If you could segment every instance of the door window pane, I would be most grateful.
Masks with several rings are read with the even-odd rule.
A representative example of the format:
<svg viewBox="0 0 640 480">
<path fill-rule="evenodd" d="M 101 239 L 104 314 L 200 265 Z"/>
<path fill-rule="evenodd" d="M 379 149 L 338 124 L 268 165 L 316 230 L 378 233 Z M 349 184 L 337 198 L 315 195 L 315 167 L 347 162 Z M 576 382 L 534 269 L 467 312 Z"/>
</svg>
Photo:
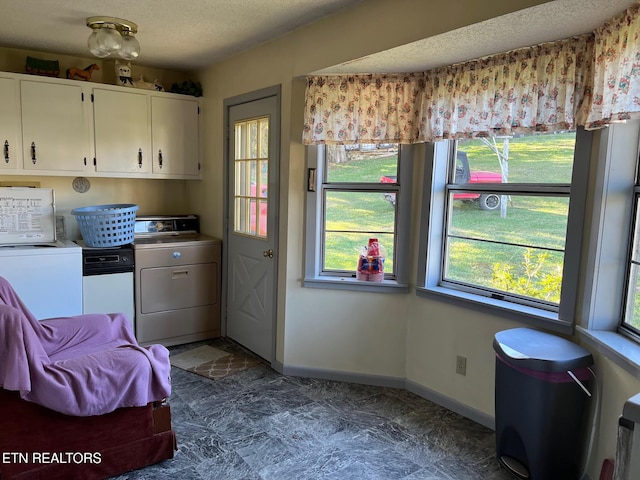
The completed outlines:
<svg viewBox="0 0 640 480">
<path fill-rule="evenodd" d="M 239 234 L 267 238 L 268 186 L 269 162 L 269 147 L 268 143 L 269 129 L 269 117 L 240 121 L 234 125 L 235 133 L 235 184 L 234 188 L 235 206 L 233 232 Z"/>
</svg>

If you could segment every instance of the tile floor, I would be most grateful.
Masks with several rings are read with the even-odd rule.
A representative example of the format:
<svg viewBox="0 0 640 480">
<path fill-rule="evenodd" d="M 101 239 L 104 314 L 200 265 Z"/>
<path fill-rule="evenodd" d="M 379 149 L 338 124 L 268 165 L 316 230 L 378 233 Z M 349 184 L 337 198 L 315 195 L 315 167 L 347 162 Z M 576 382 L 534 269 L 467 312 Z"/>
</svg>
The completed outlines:
<svg viewBox="0 0 640 480">
<path fill-rule="evenodd" d="M 119 480 L 237 480 L 314 480 L 318 479 L 355 480 L 451 480 L 507 480 L 513 478 L 499 467 L 495 457 L 495 432 L 404 390 L 280 375 L 262 362 L 256 366 L 216 381 L 172 367 L 172 394 L 169 400 L 172 411 L 172 423 L 178 439 L 178 449 L 174 459 L 115 477 Z M 171 348 L 172 355 L 203 344 L 199 343 Z"/>
</svg>

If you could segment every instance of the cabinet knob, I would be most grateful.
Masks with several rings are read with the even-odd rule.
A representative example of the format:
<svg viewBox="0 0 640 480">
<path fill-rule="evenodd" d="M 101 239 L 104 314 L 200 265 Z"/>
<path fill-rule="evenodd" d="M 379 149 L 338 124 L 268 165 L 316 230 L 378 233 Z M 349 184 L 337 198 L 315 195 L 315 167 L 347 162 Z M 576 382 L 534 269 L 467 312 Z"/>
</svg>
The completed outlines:
<svg viewBox="0 0 640 480">
<path fill-rule="evenodd" d="M 6 163 L 9 163 L 10 159 L 9 152 L 9 145 L 8 140 L 5 140 L 4 145 L 4 158 Z"/>
<path fill-rule="evenodd" d="M 37 161 L 36 151 L 36 147 L 35 142 L 32 142 L 31 147 L 31 155 L 32 163 L 35 165 Z"/>
<path fill-rule="evenodd" d="M 172 257 L 175 259 L 179 259 L 181 256 L 181 252 L 180 252 L 177 251 L 172 253 Z"/>
<path fill-rule="evenodd" d="M 139 168 L 142 168 L 142 163 L 143 155 L 141 147 L 138 152 L 138 164 Z"/>
</svg>

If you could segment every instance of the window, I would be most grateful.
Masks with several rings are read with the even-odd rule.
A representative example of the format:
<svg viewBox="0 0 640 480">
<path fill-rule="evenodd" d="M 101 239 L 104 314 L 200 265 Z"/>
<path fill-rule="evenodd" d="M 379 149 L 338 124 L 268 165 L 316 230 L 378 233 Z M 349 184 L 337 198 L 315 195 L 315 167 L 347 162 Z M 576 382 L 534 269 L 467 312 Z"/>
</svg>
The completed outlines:
<svg viewBox="0 0 640 480">
<path fill-rule="evenodd" d="M 453 295 L 492 307 L 526 313 L 546 319 L 564 318 L 567 325 L 573 322 L 576 283 L 572 277 L 578 272 L 579 261 L 581 217 L 579 213 L 584 211 L 588 168 L 574 169 L 576 131 L 545 134 L 473 139 L 435 143 L 432 168 L 427 167 L 425 206 L 429 216 L 423 221 L 423 246 L 428 255 L 419 271 L 425 272 L 425 279 L 418 279 L 423 292 Z"/>
<path fill-rule="evenodd" d="M 636 330 L 638 318 L 635 311 L 637 300 L 636 263 L 638 259 L 637 247 L 639 226 L 638 219 L 638 173 L 640 134 L 640 121 L 634 120 L 621 123 L 615 123 L 606 128 L 593 132 L 593 152 L 591 163 L 592 188 L 588 203 L 584 250 L 586 255 L 581 276 L 584 284 L 579 300 L 577 316 L 580 322 L 576 329 L 587 347 L 602 354 L 633 375 L 640 376 L 640 347 Z"/>
<path fill-rule="evenodd" d="M 465 140 L 453 143 L 449 181 L 446 186 L 447 211 L 442 284 L 454 287 L 467 287 L 500 299 L 508 297 L 510 301 L 530 304 L 549 309 L 557 308 L 560 298 L 571 177 L 574 152 L 575 132 L 514 138 Z"/>
<path fill-rule="evenodd" d="M 640 207 L 639 203 L 640 197 L 640 180 L 636 171 L 636 180 L 633 192 L 633 204 L 634 212 L 632 224 L 633 232 L 633 240 L 630 245 L 628 256 L 626 293 L 626 298 L 621 326 L 622 332 L 631 336 L 636 340 L 640 340 Z"/>
<path fill-rule="evenodd" d="M 408 214 L 411 198 L 411 148 L 392 144 L 368 145 L 370 144 L 309 147 L 308 193 L 307 202 L 308 223 L 307 236 L 314 241 L 307 243 L 305 286 L 325 286 L 329 283 L 337 282 L 355 289 L 370 287 L 397 287 L 406 272 L 401 265 L 408 254 Z M 378 239 L 380 258 L 367 263 L 366 248 L 371 239 Z M 360 262 L 361 255 L 365 263 Z"/>
</svg>

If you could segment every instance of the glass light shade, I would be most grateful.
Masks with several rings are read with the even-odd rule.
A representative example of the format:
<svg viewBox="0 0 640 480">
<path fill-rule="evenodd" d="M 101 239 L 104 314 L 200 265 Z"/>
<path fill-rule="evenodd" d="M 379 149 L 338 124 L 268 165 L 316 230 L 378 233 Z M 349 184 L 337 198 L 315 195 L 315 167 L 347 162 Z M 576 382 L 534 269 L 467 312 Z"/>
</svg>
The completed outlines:
<svg viewBox="0 0 640 480">
<path fill-rule="evenodd" d="M 122 37 L 122 45 L 120 50 L 118 54 L 121 58 L 128 60 L 135 60 L 139 56 L 140 50 L 140 45 L 137 39 L 131 33 L 127 32 L 123 32 Z"/>
<path fill-rule="evenodd" d="M 112 26 L 106 25 L 99 29 L 96 35 L 96 41 L 98 49 L 111 54 L 119 51 L 122 45 L 122 38 L 119 32 Z"/>
<path fill-rule="evenodd" d="M 103 58 L 108 56 L 110 52 L 107 52 L 99 48 L 97 42 L 97 31 L 95 28 L 92 33 L 89 37 L 87 42 L 90 52 L 95 56 L 99 58 Z"/>
</svg>

